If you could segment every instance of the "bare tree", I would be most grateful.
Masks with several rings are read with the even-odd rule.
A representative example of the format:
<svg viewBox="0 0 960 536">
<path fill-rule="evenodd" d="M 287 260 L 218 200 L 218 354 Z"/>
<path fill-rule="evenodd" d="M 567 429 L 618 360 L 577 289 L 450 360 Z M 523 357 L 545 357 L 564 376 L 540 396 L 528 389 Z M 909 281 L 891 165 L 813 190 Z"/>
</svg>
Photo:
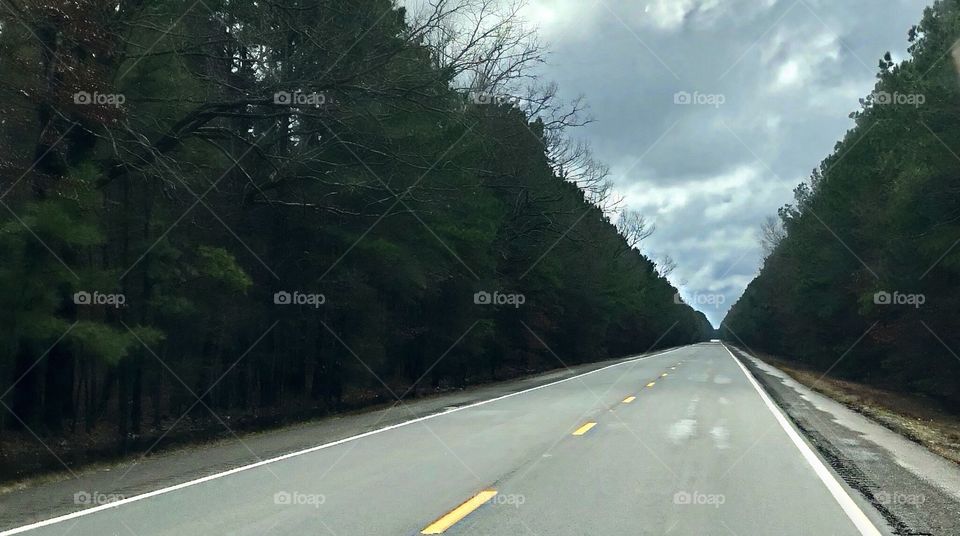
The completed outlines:
<svg viewBox="0 0 960 536">
<path fill-rule="evenodd" d="M 637 211 L 633 210 L 625 210 L 621 214 L 616 224 L 617 231 L 623 236 L 630 249 L 638 248 L 641 242 L 651 236 L 655 231 L 655 225 L 649 223 L 643 215 Z"/>
<path fill-rule="evenodd" d="M 764 258 L 769 257 L 780 243 L 786 236 L 786 232 L 780 219 L 773 216 L 768 216 L 761 226 L 761 233 L 760 240 Z"/>
<path fill-rule="evenodd" d="M 502 0 L 429 0 L 414 13 L 411 33 L 432 51 L 442 71 L 446 72 L 453 81 L 454 89 L 465 91 L 505 94 L 518 89 L 521 81 L 532 81 L 536 78 L 529 70 L 535 65 L 544 63 L 545 50 L 536 35 L 536 31 L 525 24 L 519 13 L 527 3 L 521 0 L 506 2 Z"/>
<path fill-rule="evenodd" d="M 657 272 L 661 277 L 666 278 L 673 273 L 677 266 L 676 262 L 670 255 L 665 255 L 655 262 Z"/>
<path fill-rule="evenodd" d="M 488 99 L 507 100 L 522 110 L 531 122 L 538 120 L 543 132 L 539 136 L 552 167 L 559 177 L 575 184 L 584 191 L 587 199 L 607 213 L 616 213 L 621 199 L 615 197 L 609 179 L 609 167 L 595 159 L 587 142 L 570 139 L 568 129 L 588 124 L 593 121 L 586 113 L 586 105 L 582 96 L 568 103 L 558 99 L 556 83 L 539 84 L 531 69 L 545 62 L 545 51 L 534 30 L 524 22 L 519 14 L 528 2 L 521 0 L 505 3 L 501 0 L 433 0 L 423 4 L 414 17 L 413 32 L 422 34 L 424 43 L 430 48 L 442 67 L 452 76 L 454 88 Z"/>
</svg>

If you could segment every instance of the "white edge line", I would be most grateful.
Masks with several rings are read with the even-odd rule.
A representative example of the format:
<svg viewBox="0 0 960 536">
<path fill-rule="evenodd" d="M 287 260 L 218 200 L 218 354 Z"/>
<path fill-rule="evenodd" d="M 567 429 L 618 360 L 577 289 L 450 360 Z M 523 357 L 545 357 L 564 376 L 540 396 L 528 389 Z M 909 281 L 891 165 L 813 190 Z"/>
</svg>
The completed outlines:
<svg viewBox="0 0 960 536">
<path fill-rule="evenodd" d="M 485 400 L 391 425 L 324 444 L 253 463 L 167 487 L 78 511 L 0 532 L 0 536 L 13 535 L 77 518 L 171 492 L 280 461 L 300 456 L 405 426 L 464 410 L 469 409 L 560 384 L 612 368 L 666 354 L 684 348 L 680 347 L 653 354 L 626 360 L 567 378 L 520 391 Z"/>
<path fill-rule="evenodd" d="M 723 347 L 740 368 L 776 419 L 820 479 L 827 488 L 851 521 L 863 536 L 882 536 L 882 534 L 859 507 L 836 478 L 802 438 L 776 405 L 772 401 L 751 373 L 730 350 L 726 345 L 722 343 Z"/>
</svg>

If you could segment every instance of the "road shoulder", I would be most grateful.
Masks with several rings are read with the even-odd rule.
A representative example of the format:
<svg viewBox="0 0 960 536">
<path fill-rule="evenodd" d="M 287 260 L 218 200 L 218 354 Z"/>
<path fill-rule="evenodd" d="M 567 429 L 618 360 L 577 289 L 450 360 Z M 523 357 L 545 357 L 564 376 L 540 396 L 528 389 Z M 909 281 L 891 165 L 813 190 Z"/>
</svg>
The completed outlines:
<svg viewBox="0 0 960 536">
<path fill-rule="evenodd" d="M 960 417 L 952 414 L 935 401 L 920 395 L 912 395 L 836 379 L 823 375 L 821 371 L 804 368 L 800 365 L 764 354 L 754 356 L 784 372 L 801 384 L 836 401 L 953 462 L 960 464 Z"/>
<path fill-rule="evenodd" d="M 911 535 L 924 534 L 960 535 L 960 467 L 834 400 L 811 390 L 775 367 L 731 346 L 738 358 L 758 380 L 770 396 L 849 486 L 856 490 L 880 512 L 897 534 Z"/>
</svg>

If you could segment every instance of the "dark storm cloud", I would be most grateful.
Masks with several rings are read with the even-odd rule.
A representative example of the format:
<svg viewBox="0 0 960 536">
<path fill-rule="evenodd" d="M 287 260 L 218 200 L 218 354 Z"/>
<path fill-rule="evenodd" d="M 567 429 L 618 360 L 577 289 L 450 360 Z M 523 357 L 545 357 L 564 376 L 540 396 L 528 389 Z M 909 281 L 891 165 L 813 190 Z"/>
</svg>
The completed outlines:
<svg viewBox="0 0 960 536">
<path fill-rule="evenodd" d="M 550 63 L 542 74 L 559 83 L 564 96 L 586 95 L 597 122 L 576 133 L 591 142 L 599 158 L 611 165 L 613 178 L 631 208 L 636 208 L 656 222 L 658 232 L 645 243 L 644 250 L 653 257 L 669 255 L 679 264 L 671 279 L 689 301 L 710 293 L 722 295 L 721 304 L 696 304 L 717 324 L 756 272 L 761 261 L 759 230 L 763 220 L 792 199 L 792 191 L 828 153 L 852 123 L 847 116 L 873 87 L 877 61 L 888 50 L 897 58 L 906 57 L 906 31 L 921 18 L 925 0 L 851 0 L 842 2 L 822 0 L 678 0 L 622 1 L 534 0 L 526 11 L 551 47 Z M 689 104 L 677 104 L 676 94 L 689 95 Z"/>
</svg>

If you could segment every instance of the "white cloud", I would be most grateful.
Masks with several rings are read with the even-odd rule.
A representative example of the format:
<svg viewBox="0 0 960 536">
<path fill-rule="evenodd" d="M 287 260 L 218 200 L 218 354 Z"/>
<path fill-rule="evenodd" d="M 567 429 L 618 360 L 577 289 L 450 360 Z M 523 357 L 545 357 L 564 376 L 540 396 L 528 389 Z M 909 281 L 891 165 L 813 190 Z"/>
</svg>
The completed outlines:
<svg viewBox="0 0 960 536">
<path fill-rule="evenodd" d="M 588 41 L 597 37 L 596 30 L 597 22 L 608 13 L 600 4 L 587 2 L 579 0 L 529 0 L 520 13 L 524 20 L 536 28 L 539 36 L 550 43 L 557 42 L 571 43 Z"/>
<path fill-rule="evenodd" d="M 645 5 L 644 12 L 652 23 L 660 28 L 669 30 L 680 26 L 691 11 L 695 8 L 695 4 L 694 0 L 656 0 Z"/>
<path fill-rule="evenodd" d="M 699 26 L 710 26 L 718 20 L 726 8 L 730 8 L 730 3 L 725 3 L 720 0 L 652 0 L 645 4 L 639 20 L 643 23 L 665 31 L 673 31 L 688 23 L 695 23 Z"/>
<path fill-rule="evenodd" d="M 766 61 L 777 69 L 771 89 L 777 91 L 801 89 L 823 74 L 825 68 L 823 64 L 829 62 L 837 63 L 841 58 L 841 45 L 837 36 L 829 31 L 823 31 L 822 24 L 815 19 L 807 24 L 791 28 L 787 28 L 780 30 L 770 43 Z M 818 29 L 821 31 L 811 37 L 810 34 Z"/>
<path fill-rule="evenodd" d="M 800 66 L 797 59 L 793 59 L 787 61 L 781 65 L 777 71 L 774 87 L 777 89 L 783 89 L 797 84 L 801 79 Z"/>
</svg>

